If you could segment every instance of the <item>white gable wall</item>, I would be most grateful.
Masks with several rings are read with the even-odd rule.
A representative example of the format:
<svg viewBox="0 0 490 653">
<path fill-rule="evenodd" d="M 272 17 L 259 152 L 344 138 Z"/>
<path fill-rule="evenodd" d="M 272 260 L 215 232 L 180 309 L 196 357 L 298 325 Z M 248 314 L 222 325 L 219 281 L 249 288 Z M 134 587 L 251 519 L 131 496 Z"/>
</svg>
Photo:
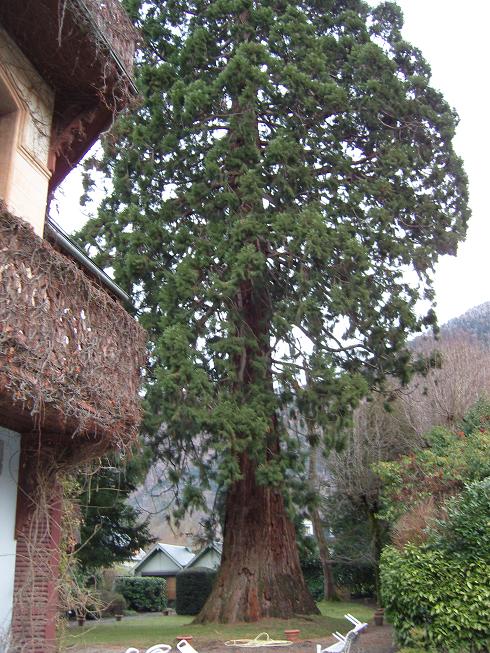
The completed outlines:
<svg viewBox="0 0 490 653">
<path fill-rule="evenodd" d="M 188 566 L 188 568 L 195 567 L 203 567 L 211 569 L 217 569 L 219 566 L 221 561 L 221 557 L 215 549 L 210 549 L 205 553 L 197 559 L 195 565 L 191 562 Z"/>
<path fill-rule="evenodd" d="M 165 553 L 160 550 L 156 550 L 153 554 L 148 557 L 138 568 L 135 572 L 135 575 L 140 576 L 144 573 L 164 573 L 175 574 L 182 569 L 181 567 L 168 557 Z"/>
</svg>

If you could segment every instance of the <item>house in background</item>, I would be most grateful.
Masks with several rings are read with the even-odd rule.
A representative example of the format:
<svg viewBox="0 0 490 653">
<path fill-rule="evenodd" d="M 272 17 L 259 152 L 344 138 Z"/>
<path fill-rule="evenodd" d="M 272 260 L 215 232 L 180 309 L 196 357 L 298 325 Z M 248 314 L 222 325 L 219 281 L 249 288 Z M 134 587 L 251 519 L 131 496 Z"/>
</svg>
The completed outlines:
<svg viewBox="0 0 490 653">
<path fill-rule="evenodd" d="M 210 569 L 218 569 L 221 563 L 222 549 L 222 545 L 219 543 L 211 543 L 204 548 L 194 556 L 192 560 L 187 564 L 186 568 L 199 567 L 204 567 Z"/>
<path fill-rule="evenodd" d="M 206 567 L 210 569 L 218 569 L 221 559 L 221 547 L 217 544 L 210 544 L 195 555 L 188 547 L 161 543 L 157 543 L 150 550 L 147 555 L 134 566 L 133 570 L 134 576 L 153 576 L 166 578 L 167 584 L 167 596 L 170 602 L 176 600 L 176 576 L 181 571 L 195 566 Z"/>
<path fill-rule="evenodd" d="M 186 546 L 173 545 L 161 543 L 156 543 L 145 556 L 134 566 L 133 570 L 134 576 L 153 576 L 165 578 L 167 583 L 167 597 L 170 601 L 174 601 L 176 597 L 176 575 L 185 568 L 188 563 L 195 557 L 192 551 Z"/>
<path fill-rule="evenodd" d="M 46 217 L 48 197 L 135 94 L 131 73 L 137 35 L 117 0 L 23 0 L 19 2 L 0 2 L 0 578 L 0 651 L 42 653 L 57 650 L 55 632 L 60 597 L 59 570 L 63 512 L 62 480 L 82 463 L 111 449 L 126 451 L 138 437 L 140 417 L 139 392 L 141 367 L 145 364 L 145 333 L 123 307 L 128 297 Z"/>
</svg>

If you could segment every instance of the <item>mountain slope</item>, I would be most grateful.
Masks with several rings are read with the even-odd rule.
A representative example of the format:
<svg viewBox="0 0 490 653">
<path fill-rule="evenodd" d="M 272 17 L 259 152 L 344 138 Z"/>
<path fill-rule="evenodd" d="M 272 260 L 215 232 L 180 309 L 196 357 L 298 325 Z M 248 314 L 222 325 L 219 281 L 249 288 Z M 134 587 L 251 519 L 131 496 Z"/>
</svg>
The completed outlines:
<svg viewBox="0 0 490 653">
<path fill-rule="evenodd" d="M 490 345 L 490 300 L 478 306 L 471 308 L 460 316 L 452 319 L 442 326 L 441 330 L 443 334 L 452 332 L 463 331 L 472 335 L 486 345 Z"/>
</svg>

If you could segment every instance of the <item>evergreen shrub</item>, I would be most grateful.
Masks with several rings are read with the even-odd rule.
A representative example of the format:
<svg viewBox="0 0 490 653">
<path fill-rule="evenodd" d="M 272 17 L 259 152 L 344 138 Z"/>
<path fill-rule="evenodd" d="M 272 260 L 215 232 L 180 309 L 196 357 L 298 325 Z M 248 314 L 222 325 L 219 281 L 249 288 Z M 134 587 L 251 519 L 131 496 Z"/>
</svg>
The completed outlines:
<svg viewBox="0 0 490 653">
<path fill-rule="evenodd" d="M 323 580 L 323 572 L 320 560 L 316 550 L 311 550 L 304 546 L 299 546 L 300 560 L 303 576 L 309 592 L 315 601 L 319 601 L 323 599 L 323 591 L 324 587 Z"/>
<path fill-rule="evenodd" d="M 369 564 L 355 563 L 336 563 L 332 567 L 335 585 L 340 596 L 344 593 L 348 594 L 349 598 L 370 598 L 375 596 L 375 579 L 374 566 Z M 316 547 L 311 548 L 302 541 L 299 545 L 300 561 L 304 579 L 308 590 L 316 602 L 324 599 L 324 587 L 323 570 Z"/>
<path fill-rule="evenodd" d="M 126 600 L 121 593 L 104 590 L 102 590 L 100 594 L 100 598 L 102 605 L 102 616 L 113 616 L 117 614 L 123 614 L 127 606 Z"/>
<path fill-rule="evenodd" d="M 388 546 L 383 552 L 381 560 L 382 595 L 387 613 L 395 629 L 398 643 L 402 645 L 442 651 L 456 651 L 460 653 L 488 652 L 490 648 L 490 538 L 488 525 L 490 521 L 490 479 L 467 486 L 460 496 L 449 501 L 447 505 L 447 518 L 432 530 L 426 543 L 420 545 L 408 544 L 401 550 Z"/>
<path fill-rule="evenodd" d="M 374 565 L 370 564 L 358 563 L 336 563 L 333 567 L 333 574 L 336 587 L 348 590 L 351 598 L 355 599 L 375 597 L 376 593 L 375 580 L 375 570 Z"/>
<path fill-rule="evenodd" d="M 417 546 L 409 544 L 401 552 L 390 546 L 383 551 L 381 571 L 383 601 L 389 618 L 395 629 L 398 643 L 403 646 L 420 646 L 420 638 L 424 648 L 434 648 L 439 651 L 456 651 L 460 653 L 489 650 L 490 632 L 490 577 L 489 566 L 483 559 L 473 561 L 465 567 L 457 557 L 446 556 L 444 551 L 432 549 L 427 545 Z"/>
<path fill-rule="evenodd" d="M 216 571 L 208 568 L 200 567 L 197 567 L 183 570 L 176 575 L 176 612 L 180 615 L 195 615 L 200 612 L 211 592 L 216 575 Z"/>
<path fill-rule="evenodd" d="M 138 611 L 147 611 L 154 612 L 164 610 L 167 606 L 167 585 L 165 579 L 157 577 L 121 577 L 116 580 L 115 585 L 115 590 L 123 595 L 127 602 L 129 608 Z"/>
</svg>

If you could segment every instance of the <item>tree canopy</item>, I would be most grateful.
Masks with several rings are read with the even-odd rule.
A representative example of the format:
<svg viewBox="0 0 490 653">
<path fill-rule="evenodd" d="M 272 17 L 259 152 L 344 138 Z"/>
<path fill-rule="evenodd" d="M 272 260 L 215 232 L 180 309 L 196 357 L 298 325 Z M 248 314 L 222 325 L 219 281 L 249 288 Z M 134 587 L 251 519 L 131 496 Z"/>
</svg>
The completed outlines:
<svg viewBox="0 0 490 653">
<path fill-rule="evenodd" d="M 79 476 L 81 490 L 78 500 L 81 518 L 80 533 L 80 543 L 76 556 L 84 572 L 92 572 L 122 562 L 129 561 L 134 554 L 154 541 L 149 530 L 149 517 L 129 504 L 128 497 L 135 489 L 144 476 L 143 458 L 136 457 L 125 465 L 121 462 L 112 458 L 93 468 L 86 469 Z"/>
<path fill-rule="evenodd" d="M 103 266 L 113 268 L 116 280 L 132 294 L 150 338 L 150 360 L 146 388 L 147 425 L 159 456 L 171 458 L 176 480 L 194 463 L 182 496 L 186 506 L 198 505 L 211 468 L 228 495 L 225 522 L 224 560 L 251 570 L 245 614 L 272 614 L 278 595 L 267 589 L 259 596 L 261 560 L 237 561 L 226 533 L 243 527 L 247 493 L 264 498 L 246 518 L 262 533 L 272 496 L 285 492 L 285 473 L 295 455 L 277 413 L 293 403 L 327 435 L 370 388 L 380 383 L 387 373 L 409 378 L 409 354 L 403 349 L 407 335 L 435 322 L 433 309 L 419 316 L 420 300 L 430 306 L 434 298 L 430 277 L 439 254 L 455 253 L 457 243 L 464 235 L 468 216 L 466 177 L 451 144 L 458 118 L 439 92 L 430 87 L 430 69 L 419 51 L 402 38 L 402 11 L 390 1 L 373 8 L 361 0 L 310 0 L 293 3 L 286 0 L 199 0 L 162 2 L 129 0 L 125 3 L 145 39 L 136 65 L 142 105 L 119 121 L 105 141 L 103 159 L 96 164 L 112 181 L 112 189 L 81 235 Z M 288 521 L 279 502 L 276 530 L 289 529 Z M 279 555 L 271 542 L 268 555 Z M 312 606 L 304 597 L 304 612 Z"/>
</svg>

